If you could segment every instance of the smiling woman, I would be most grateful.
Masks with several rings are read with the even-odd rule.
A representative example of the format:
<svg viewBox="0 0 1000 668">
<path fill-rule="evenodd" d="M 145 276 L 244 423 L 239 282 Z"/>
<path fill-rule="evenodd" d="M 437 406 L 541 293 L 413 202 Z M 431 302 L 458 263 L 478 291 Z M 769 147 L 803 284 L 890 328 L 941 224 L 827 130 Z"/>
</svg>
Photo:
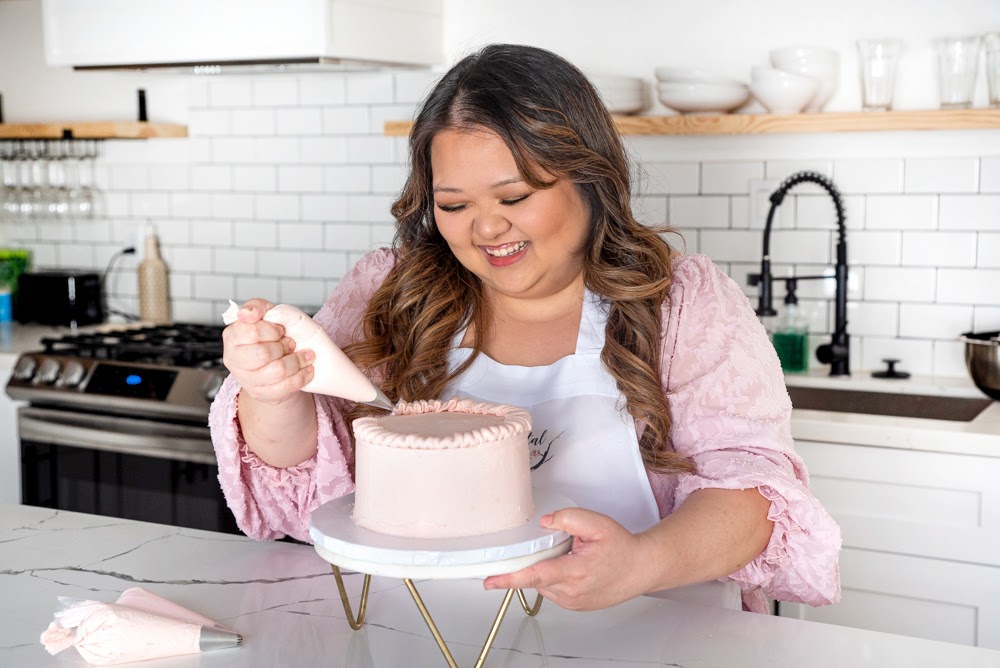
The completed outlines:
<svg viewBox="0 0 1000 668">
<path fill-rule="evenodd" d="M 566 608 L 596 610 L 642 594 L 715 580 L 748 610 L 765 611 L 765 596 L 819 605 L 839 599 L 839 529 L 809 491 L 804 464 L 792 449 L 789 401 L 776 355 L 740 288 L 705 257 L 682 257 L 664 242 L 665 229 L 644 225 L 633 217 L 628 160 L 614 124 L 595 89 L 576 67 L 551 52 L 527 46 L 493 45 L 461 60 L 441 78 L 421 107 L 409 139 L 411 173 L 392 211 L 398 225 L 394 247 L 370 253 L 345 277 L 315 318 L 358 366 L 370 374 L 392 400 L 468 399 L 519 406 L 531 414 L 530 457 L 532 487 L 570 499 L 574 505 L 541 517 L 541 525 L 573 535 L 572 552 L 484 582 L 487 588 L 532 588 Z M 226 362 L 233 374 L 216 397 L 211 421 L 223 486 L 242 528 L 259 539 L 289 534 L 307 540 L 309 515 L 316 507 L 353 490 L 350 421 L 369 412 L 367 407 L 298 391 L 311 379 L 311 359 L 290 347 L 279 329 L 262 319 L 271 303 L 252 299 L 226 333 Z"/>
</svg>

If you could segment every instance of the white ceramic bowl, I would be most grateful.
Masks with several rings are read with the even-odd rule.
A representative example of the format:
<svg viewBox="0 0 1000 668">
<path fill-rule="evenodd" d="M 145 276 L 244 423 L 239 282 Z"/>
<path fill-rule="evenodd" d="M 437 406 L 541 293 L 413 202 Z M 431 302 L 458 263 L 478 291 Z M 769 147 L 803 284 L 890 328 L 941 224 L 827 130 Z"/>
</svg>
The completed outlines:
<svg viewBox="0 0 1000 668">
<path fill-rule="evenodd" d="M 678 67 L 662 66 L 654 68 L 654 73 L 657 80 L 661 82 L 711 83 L 724 84 L 741 83 L 733 79 L 715 74 L 709 71 L 697 68 L 687 67 Z"/>
<path fill-rule="evenodd" d="M 776 114 L 794 114 L 803 111 L 815 96 L 819 88 L 820 80 L 815 78 L 767 68 L 754 68 L 753 78 L 750 85 L 750 89 L 756 99 L 770 112 Z"/>
<path fill-rule="evenodd" d="M 722 113 L 732 111 L 746 102 L 749 97 L 749 92 L 746 85 L 738 82 L 724 83 L 698 82 L 659 82 L 657 86 L 658 99 L 665 106 L 681 113 Z"/>
<path fill-rule="evenodd" d="M 820 86 L 815 96 L 806 107 L 804 111 L 813 112 L 821 111 L 837 89 L 839 82 L 839 55 L 835 50 L 822 47 L 808 47 L 798 46 L 771 50 L 769 54 L 771 63 L 777 69 L 820 79 Z"/>
</svg>

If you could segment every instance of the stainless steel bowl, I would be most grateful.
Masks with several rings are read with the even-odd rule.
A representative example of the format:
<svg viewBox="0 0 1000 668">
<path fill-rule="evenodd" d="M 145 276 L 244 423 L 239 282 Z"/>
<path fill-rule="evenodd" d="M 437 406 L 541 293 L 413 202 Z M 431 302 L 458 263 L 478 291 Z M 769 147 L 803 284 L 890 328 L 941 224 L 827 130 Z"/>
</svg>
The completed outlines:
<svg viewBox="0 0 1000 668">
<path fill-rule="evenodd" d="M 965 345 L 965 358 L 966 366 L 971 377 L 977 387 L 986 394 L 995 400 L 1000 401 L 1000 331 L 976 333 L 969 332 L 962 335 L 961 339 Z"/>
</svg>

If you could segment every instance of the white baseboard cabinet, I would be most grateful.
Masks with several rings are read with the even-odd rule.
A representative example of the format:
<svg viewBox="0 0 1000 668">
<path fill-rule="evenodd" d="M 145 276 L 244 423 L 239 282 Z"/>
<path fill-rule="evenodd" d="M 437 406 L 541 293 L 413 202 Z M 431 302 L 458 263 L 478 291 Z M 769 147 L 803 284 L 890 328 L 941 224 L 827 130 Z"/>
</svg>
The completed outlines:
<svg viewBox="0 0 1000 668">
<path fill-rule="evenodd" d="M 1000 458 L 797 440 L 796 449 L 807 463 L 813 491 L 843 528 L 844 547 L 840 561 L 843 598 L 839 604 L 818 608 L 782 602 L 779 615 L 983 647 L 1000 650 Z"/>
</svg>

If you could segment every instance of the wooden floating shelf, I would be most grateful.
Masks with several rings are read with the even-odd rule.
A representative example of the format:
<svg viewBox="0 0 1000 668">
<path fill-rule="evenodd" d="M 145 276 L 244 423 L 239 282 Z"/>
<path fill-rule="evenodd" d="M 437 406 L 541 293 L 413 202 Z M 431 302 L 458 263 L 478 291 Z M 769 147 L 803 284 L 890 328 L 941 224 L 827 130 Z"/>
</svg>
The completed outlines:
<svg viewBox="0 0 1000 668">
<path fill-rule="evenodd" d="M 139 139 L 162 138 L 182 138 L 188 136 L 187 127 L 183 125 L 132 121 L 96 121 L 94 122 L 71 122 L 16 124 L 12 123 L 0 124 L 0 139 Z"/>
<path fill-rule="evenodd" d="M 759 114 L 682 115 L 666 116 L 615 116 L 614 119 L 621 135 L 735 135 L 882 131 L 977 129 L 1000 129 L 1000 109 L 990 108 L 977 109 L 871 112 L 832 112 L 786 115 Z M 390 136 L 407 136 L 413 123 L 408 121 L 386 121 L 383 134 Z"/>
</svg>

